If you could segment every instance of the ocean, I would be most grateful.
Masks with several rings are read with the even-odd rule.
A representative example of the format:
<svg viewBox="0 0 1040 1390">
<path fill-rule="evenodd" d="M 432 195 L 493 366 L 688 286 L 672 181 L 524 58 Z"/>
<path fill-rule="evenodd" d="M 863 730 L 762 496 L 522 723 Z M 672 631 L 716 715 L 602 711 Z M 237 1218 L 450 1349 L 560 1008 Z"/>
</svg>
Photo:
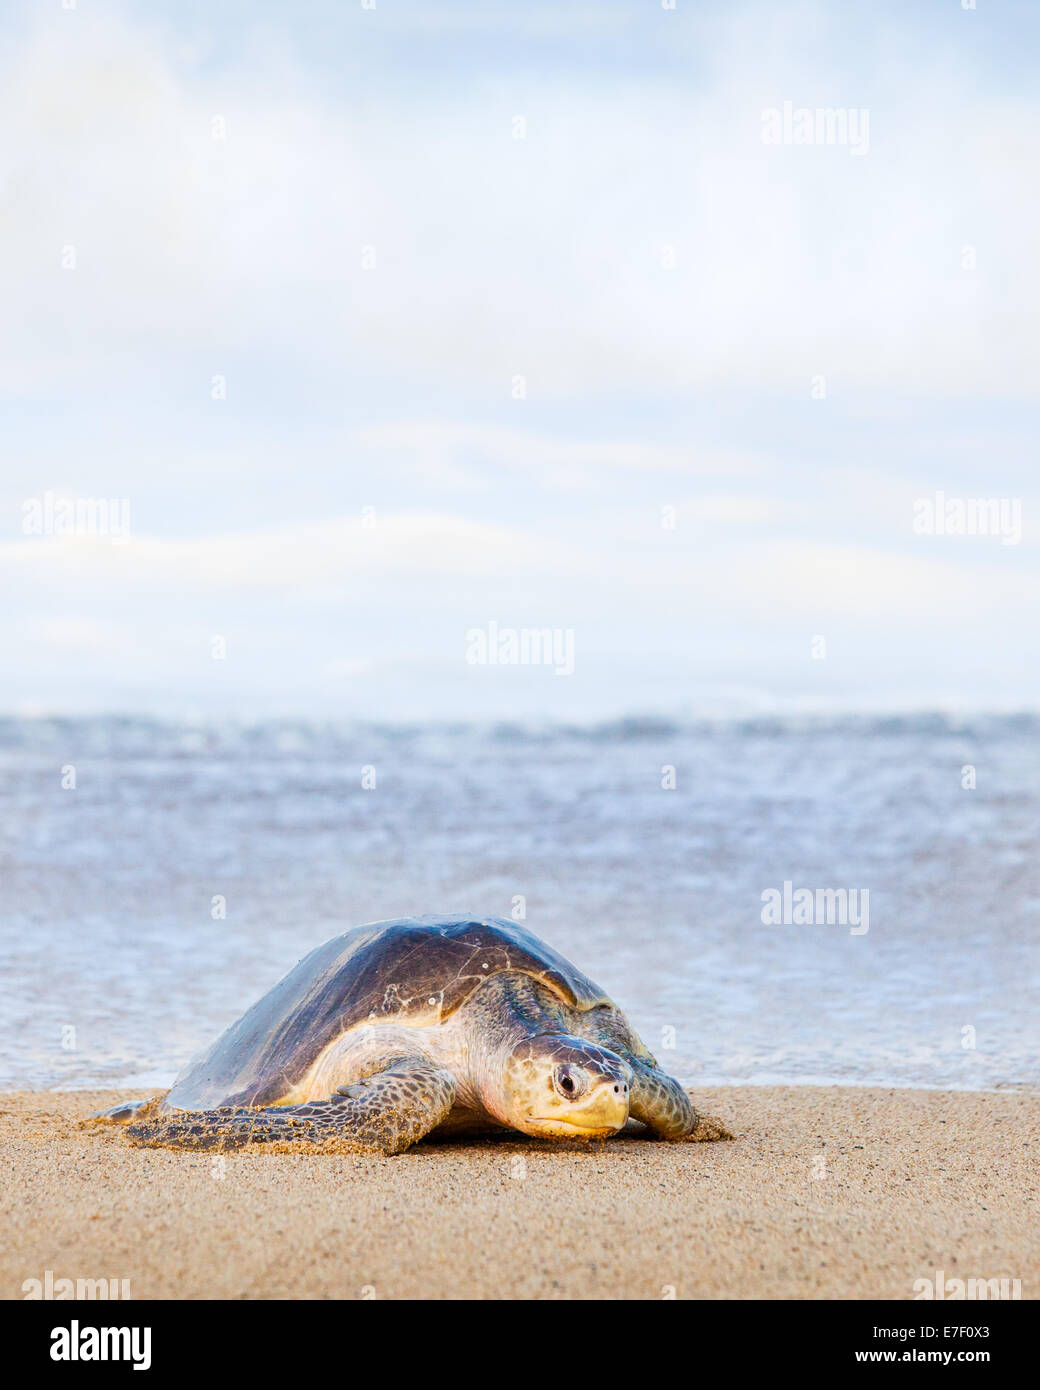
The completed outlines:
<svg viewBox="0 0 1040 1390">
<path fill-rule="evenodd" d="M 1040 722 L 1032 716 L 933 716 L 687 722 L 631 719 L 592 727 L 174 722 L 138 718 L 0 719 L 0 883 L 2 890 L 0 1088 L 160 1087 L 317 943 L 365 921 L 434 912 L 516 916 L 600 983 L 621 1006 L 665 1067 L 688 1083 L 851 1083 L 972 1089 L 1035 1084 L 1040 1078 L 1040 863 Z M 808 888 L 812 911 L 784 911 Z"/>
</svg>

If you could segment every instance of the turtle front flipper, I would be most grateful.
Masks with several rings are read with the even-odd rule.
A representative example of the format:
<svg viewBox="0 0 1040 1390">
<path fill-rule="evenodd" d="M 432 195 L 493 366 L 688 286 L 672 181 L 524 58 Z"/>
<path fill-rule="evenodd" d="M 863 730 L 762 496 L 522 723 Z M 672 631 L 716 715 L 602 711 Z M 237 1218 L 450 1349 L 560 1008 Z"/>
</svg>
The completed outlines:
<svg viewBox="0 0 1040 1390">
<path fill-rule="evenodd" d="M 634 1074 L 630 1089 L 630 1115 L 645 1124 L 658 1137 L 670 1140 L 686 1140 L 693 1141 L 730 1139 L 734 1137 L 722 1124 L 710 1117 L 698 1115 L 683 1087 L 675 1080 L 645 1060 L 631 1058 Z"/>
<path fill-rule="evenodd" d="M 130 1124 L 127 1132 L 136 1142 L 145 1146 L 196 1149 L 228 1149 L 266 1143 L 327 1145 L 331 1148 L 390 1155 L 400 1153 L 426 1135 L 446 1118 L 454 1102 L 457 1087 L 452 1073 L 436 1067 L 425 1058 L 403 1058 L 363 1081 L 343 1087 L 328 1099 L 296 1105 L 257 1108 L 234 1106 L 208 1111 L 169 1111 L 147 1122 Z"/>
</svg>

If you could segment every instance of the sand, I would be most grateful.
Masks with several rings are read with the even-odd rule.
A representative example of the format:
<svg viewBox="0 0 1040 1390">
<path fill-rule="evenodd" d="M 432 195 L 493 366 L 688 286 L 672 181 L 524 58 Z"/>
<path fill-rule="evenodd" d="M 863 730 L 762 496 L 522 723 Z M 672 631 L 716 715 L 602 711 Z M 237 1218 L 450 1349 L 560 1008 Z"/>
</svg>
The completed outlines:
<svg viewBox="0 0 1040 1390">
<path fill-rule="evenodd" d="M 626 1136 L 589 1147 L 504 1136 L 490 1141 L 425 1143 L 398 1158 L 252 1151 L 223 1156 L 132 1147 L 122 1129 L 77 1126 L 80 1118 L 127 1095 L 96 1091 L 0 1094 L 0 1146 L 4 1175 L 0 1241 L 0 1297 L 22 1298 L 25 1279 L 128 1279 L 133 1298 L 746 1298 L 913 1298 L 915 1279 L 1019 1278 L 1024 1299 L 1040 1295 L 1040 1094 L 1016 1091 L 976 1093 L 825 1087 L 743 1087 L 694 1091 L 697 1106 L 725 1120 L 737 1141 L 672 1145 Z"/>
</svg>

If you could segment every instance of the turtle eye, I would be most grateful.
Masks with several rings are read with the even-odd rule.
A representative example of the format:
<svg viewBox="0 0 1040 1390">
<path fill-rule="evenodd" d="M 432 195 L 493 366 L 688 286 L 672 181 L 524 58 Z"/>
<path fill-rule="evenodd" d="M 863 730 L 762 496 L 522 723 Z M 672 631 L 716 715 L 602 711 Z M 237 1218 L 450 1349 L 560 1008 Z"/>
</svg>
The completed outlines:
<svg viewBox="0 0 1040 1390">
<path fill-rule="evenodd" d="M 580 1068 L 567 1064 L 562 1064 L 554 1068 L 553 1077 L 553 1084 L 558 1093 L 565 1099 L 573 1099 L 581 1095 L 586 1088 L 585 1078 Z"/>
</svg>

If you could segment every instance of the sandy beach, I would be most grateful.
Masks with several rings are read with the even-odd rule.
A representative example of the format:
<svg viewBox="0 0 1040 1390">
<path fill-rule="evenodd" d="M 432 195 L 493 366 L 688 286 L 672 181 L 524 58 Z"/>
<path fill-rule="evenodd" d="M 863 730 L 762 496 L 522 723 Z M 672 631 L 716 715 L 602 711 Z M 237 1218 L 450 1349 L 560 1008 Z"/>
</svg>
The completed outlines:
<svg viewBox="0 0 1040 1390">
<path fill-rule="evenodd" d="M 121 1130 L 78 1126 L 91 1111 L 128 1097 L 108 1090 L 0 1094 L 4 1180 L 0 1294 L 22 1299 L 25 1279 L 128 1279 L 131 1298 L 527 1299 L 532 1298 L 913 1298 L 915 1279 L 1018 1278 L 1025 1299 L 1040 1291 L 1040 1095 L 1018 1091 L 975 1093 L 827 1087 L 744 1087 L 692 1091 L 699 1109 L 722 1119 L 736 1133 L 736 1141 L 670 1145 L 628 1135 L 591 1147 L 552 1144 L 511 1135 L 473 1142 L 428 1142 L 397 1158 L 253 1151 L 223 1157 L 134 1147 Z"/>
</svg>

